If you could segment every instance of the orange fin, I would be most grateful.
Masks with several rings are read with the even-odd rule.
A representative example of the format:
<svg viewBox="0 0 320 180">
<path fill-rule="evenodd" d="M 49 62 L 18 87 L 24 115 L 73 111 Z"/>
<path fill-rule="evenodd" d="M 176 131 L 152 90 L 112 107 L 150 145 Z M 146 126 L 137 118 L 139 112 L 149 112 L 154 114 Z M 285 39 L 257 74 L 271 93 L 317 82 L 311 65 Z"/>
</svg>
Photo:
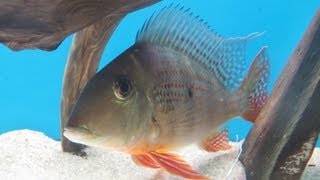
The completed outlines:
<svg viewBox="0 0 320 180">
<path fill-rule="evenodd" d="M 155 152 L 153 151 L 149 153 L 156 162 L 164 169 L 170 173 L 176 175 L 180 176 L 184 178 L 191 179 L 208 179 L 207 177 L 200 175 L 197 171 L 193 170 L 191 166 L 179 156 L 175 154 L 169 153 Z"/>
<path fill-rule="evenodd" d="M 264 105 L 266 104 L 267 98 L 267 83 L 269 80 L 269 68 L 270 68 L 268 55 L 267 54 L 267 48 L 265 47 L 260 50 L 260 51 L 255 58 L 255 59 L 253 63 L 250 68 L 249 72 L 242 85 L 241 90 L 245 91 L 248 95 L 247 100 L 248 98 L 248 109 L 242 115 L 243 118 L 250 121 L 255 122 L 255 121 Z"/>
<path fill-rule="evenodd" d="M 133 161 L 138 165 L 144 166 L 147 167 L 156 169 L 161 167 L 160 166 L 153 158 L 152 160 L 152 157 L 148 154 L 139 154 L 137 155 L 131 155 Z"/>
<path fill-rule="evenodd" d="M 220 131 L 213 134 L 209 136 L 201 142 L 200 146 L 205 150 L 209 152 L 215 152 L 220 151 L 227 150 L 231 149 L 231 147 L 229 143 L 228 134 L 228 130 L 225 129 L 225 130 Z"/>
</svg>

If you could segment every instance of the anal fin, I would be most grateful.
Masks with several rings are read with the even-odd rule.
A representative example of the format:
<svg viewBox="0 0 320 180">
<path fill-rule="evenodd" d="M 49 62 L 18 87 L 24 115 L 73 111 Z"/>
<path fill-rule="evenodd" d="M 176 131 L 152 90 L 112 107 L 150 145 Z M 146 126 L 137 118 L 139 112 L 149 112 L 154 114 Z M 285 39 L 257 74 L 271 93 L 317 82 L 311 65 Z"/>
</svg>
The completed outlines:
<svg viewBox="0 0 320 180">
<path fill-rule="evenodd" d="M 193 169 L 192 168 L 190 165 L 179 156 L 175 154 L 170 153 L 158 152 L 154 152 L 154 151 L 149 153 L 154 160 L 164 169 L 170 173 L 176 175 L 180 176 L 187 179 L 208 179 L 207 177 L 203 176 Z"/>
<path fill-rule="evenodd" d="M 226 130 L 219 131 L 212 134 L 208 136 L 208 137 L 201 141 L 200 146 L 205 150 L 209 152 L 215 152 L 220 151 L 227 150 L 231 149 L 231 147 L 229 143 L 228 134 L 228 130 L 224 129 Z"/>
<path fill-rule="evenodd" d="M 139 154 L 137 155 L 131 155 L 133 161 L 138 165 L 139 165 L 155 169 L 160 168 L 160 165 L 153 159 L 152 158 L 149 154 Z"/>
</svg>

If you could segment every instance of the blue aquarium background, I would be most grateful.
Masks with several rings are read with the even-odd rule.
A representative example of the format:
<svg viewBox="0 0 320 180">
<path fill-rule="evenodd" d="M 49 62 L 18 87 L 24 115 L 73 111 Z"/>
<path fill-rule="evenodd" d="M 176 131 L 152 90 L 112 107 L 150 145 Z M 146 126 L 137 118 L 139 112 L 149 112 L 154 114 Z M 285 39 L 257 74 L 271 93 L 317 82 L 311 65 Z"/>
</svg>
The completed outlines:
<svg viewBox="0 0 320 180">
<path fill-rule="evenodd" d="M 299 41 L 320 4 L 320 0 L 285 0 L 281 1 L 273 0 L 245 0 L 243 1 L 235 0 L 165 0 L 157 4 L 130 14 L 124 18 L 112 36 L 105 49 L 99 68 L 103 67 L 118 55 L 133 44 L 135 39 L 135 35 L 146 19 L 155 11 L 159 10 L 163 7 L 172 3 L 178 3 L 190 9 L 194 14 L 198 15 L 203 19 L 217 32 L 227 37 L 234 36 L 244 36 L 254 32 L 265 32 L 264 35 L 250 42 L 248 49 L 248 63 L 252 63 L 252 59 L 262 46 L 269 46 L 269 54 L 271 61 L 271 73 L 269 91 L 270 93 L 276 80 L 291 54 Z M 66 38 L 56 50 L 49 52 L 37 50 L 26 50 L 15 52 L 0 44 L 0 134 L 13 130 L 22 129 L 30 129 L 43 132 L 47 135 L 55 139 L 60 139 L 60 106 L 63 75 L 68 53 L 73 36 Z M 231 140 L 235 141 L 237 140 L 244 139 L 252 124 L 237 118 L 227 124 L 229 131 Z"/>
</svg>

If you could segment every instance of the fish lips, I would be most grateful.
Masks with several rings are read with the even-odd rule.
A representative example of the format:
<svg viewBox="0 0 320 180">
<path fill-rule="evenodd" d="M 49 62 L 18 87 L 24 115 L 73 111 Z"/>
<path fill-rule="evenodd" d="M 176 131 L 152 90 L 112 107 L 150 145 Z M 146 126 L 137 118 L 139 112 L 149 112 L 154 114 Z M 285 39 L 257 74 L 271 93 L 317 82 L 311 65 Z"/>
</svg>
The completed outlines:
<svg viewBox="0 0 320 180">
<path fill-rule="evenodd" d="M 112 141 L 112 138 L 103 136 L 100 136 L 94 133 L 87 128 L 85 127 L 73 127 L 67 126 L 64 130 L 64 131 L 63 135 L 68 139 L 73 142 L 86 145 L 88 146 L 100 148 L 115 148 L 115 141 Z"/>
<path fill-rule="evenodd" d="M 71 141 L 77 143 L 88 145 L 92 144 L 92 142 L 94 142 L 97 137 L 97 136 L 88 129 L 84 127 L 66 127 L 64 130 L 64 131 L 63 135 Z"/>
</svg>

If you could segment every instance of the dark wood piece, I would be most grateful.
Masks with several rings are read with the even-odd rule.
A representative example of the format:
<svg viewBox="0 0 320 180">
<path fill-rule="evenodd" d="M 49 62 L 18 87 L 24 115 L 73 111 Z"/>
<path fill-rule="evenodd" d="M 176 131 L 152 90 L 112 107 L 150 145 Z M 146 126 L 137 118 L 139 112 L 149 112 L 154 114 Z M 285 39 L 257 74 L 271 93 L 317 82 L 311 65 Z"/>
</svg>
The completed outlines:
<svg viewBox="0 0 320 180">
<path fill-rule="evenodd" d="M 311 23 L 278 80 L 265 108 L 263 109 L 243 145 L 243 151 L 240 158 L 246 169 L 247 179 L 251 180 L 284 179 L 299 179 L 312 153 L 320 131 L 320 8 Z"/>
<path fill-rule="evenodd" d="M 0 42 L 15 50 L 39 48 L 45 50 L 53 50 L 58 47 L 62 40 L 67 36 L 101 20 L 102 19 L 107 16 L 119 16 L 119 14 L 124 15 L 134 10 L 142 8 L 160 1 L 161 0 L 0 0 Z"/>
</svg>

